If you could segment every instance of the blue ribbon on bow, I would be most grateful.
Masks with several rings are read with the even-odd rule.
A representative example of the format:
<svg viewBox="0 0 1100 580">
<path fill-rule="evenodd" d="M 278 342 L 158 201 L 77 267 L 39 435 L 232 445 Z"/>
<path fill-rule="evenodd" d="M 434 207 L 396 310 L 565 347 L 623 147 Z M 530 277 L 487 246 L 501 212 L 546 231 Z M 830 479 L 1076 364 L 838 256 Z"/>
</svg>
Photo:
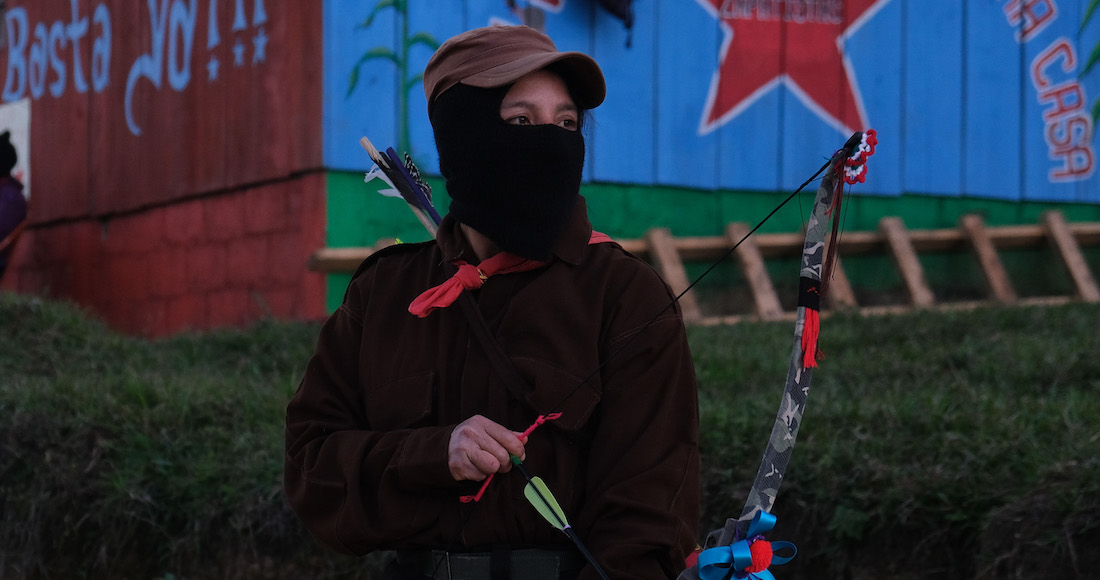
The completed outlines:
<svg viewBox="0 0 1100 580">
<path fill-rule="evenodd" d="M 746 579 L 755 580 L 776 580 L 768 570 L 752 573 L 744 571 L 753 563 L 749 545 L 752 540 L 773 528 L 777 521 L 775 515 L 762 511 L 758 511 L 749 526 L 746 538 L 727 546 L 719 546 L 702 551 L 698 558 L 698 573 L 701 580 L 724 580 L 731 577 L 740 580 Z M 773 553 L 772 564 L 779 565 L 789 562 L 798 551 L 792 542 L 771 542 Z M 794 553 L 786 557 L 775 556 L 774 551 L 790 548 Z"/>
</svg>

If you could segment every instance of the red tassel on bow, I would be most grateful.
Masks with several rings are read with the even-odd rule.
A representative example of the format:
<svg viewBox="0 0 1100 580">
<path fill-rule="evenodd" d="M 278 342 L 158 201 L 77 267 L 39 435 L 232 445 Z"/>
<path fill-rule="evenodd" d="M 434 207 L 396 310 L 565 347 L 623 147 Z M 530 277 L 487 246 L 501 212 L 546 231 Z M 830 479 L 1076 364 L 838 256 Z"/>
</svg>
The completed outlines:
<svg viewBox="0 0 1100 580">
<path fill-rule="evenodd" d="M 803 368 L 812 368 L 817 366 L 817 358 L 819 353 L 817 347 L 820 329 L 820 316 L 819 311 L 807 308 L 805 312 L 804 328 L 802 334 Z"/>
</svg>

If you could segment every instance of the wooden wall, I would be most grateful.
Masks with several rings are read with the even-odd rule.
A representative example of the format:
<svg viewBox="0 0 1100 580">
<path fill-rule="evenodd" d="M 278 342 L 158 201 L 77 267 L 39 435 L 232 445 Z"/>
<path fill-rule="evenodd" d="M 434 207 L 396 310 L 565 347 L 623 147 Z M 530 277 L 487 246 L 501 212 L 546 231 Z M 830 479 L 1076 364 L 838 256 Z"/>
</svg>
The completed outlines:
<svg viewBox="0 0 1100 580">
<path fill-rule="evenodd" d="M 1096 122 L 1100 107 L 1100 15 L 1095 0 L 655 0 L 634 2 L 635 24 L 632 33 L 593 0 L 562 0 L 559 11 L 545 13 L 545 28 L 560 48 L 588 52 L 600 62 L 608 82 L 608 96 L 588 134 L 588 179 L 593 182 L 735 191 L 790 191 L 855 130 L 876 128 L 881 142 L 871 176 L 857 193 L 888 196 L 907 194 L 1029 201 L 1100 202 Z M 402 142 L 402 123 L 409 124 L 408 148 L 429 172 L 437 166 L 422 88 L 415 78 L 433 52 L 425 38 L 440 42 L 464 30 L 496 22 L 519 23 L 502 0 L 409 1 L 407 10 L 381 9 L 378 0 L 325 0 L 325 162 L 328 167 L 359 171 L 369 165 L 356 143 L 362 134 L 387 145 Z M 395 60 L 369 56 L 388 50 Z"/>
<path fill-rule="evenodd" d="M 32 217 L 36 223 L 117 213 L 285 177 L 321 167 L 320 115 L 321 47 L 320 11 L 313 3 L 255 0 L 8 0 L 5 21 L 7 50 L 0 51 L 0 71 L 4 71 L 3 102 L 30 100 L 30 158 Z"/>
<path fill-rule="evenodd" d="M 324 277 L 307 270 L 308 255 L 324 244 L 326 197 L 321 147 L 322 36 L 320 4 L 274 0 L 8 0 L 4 21 L 6 51 L 0 51 L 4 104 L 30 103 L 21 121 L 29 132 L 29 150 L 21 150 L 29 183 L 31 225 L 19 242 L 1 288 L 76 301 L 122 331 L 152 335 L 248 324 L 260 318 L 321 318 L 324 314 Z"/>
</svg>

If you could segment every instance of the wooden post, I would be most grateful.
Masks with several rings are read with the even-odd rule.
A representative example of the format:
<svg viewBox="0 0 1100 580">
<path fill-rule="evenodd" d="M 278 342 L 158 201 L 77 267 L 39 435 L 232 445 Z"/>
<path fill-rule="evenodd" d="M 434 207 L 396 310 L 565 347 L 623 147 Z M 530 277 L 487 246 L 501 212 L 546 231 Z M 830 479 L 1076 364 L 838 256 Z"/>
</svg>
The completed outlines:
<svg viewBox="0 0 1100 580">
<path fill-rule="evenodd" d="M 983 218 L 977 214 L 963 215 L 959 222 L 960 230 L 969 243 L 977 258 L 989 291 L 993 299 L 1006 304 L 1014 303 L 1017 299 L 1017 295 L 1004 269 L 994 244 L 985 226 Z"/>
<path fill-rule="evenodd" d="M 1075 285 L 1078 296 L 1086 302 L 1095 302 L 1100 301 L 1100 292 L 1077 242 L 1072 233 L 1062 213 L 1056 210 L 1049 210 L 1042 215 L 1043 226 L 1048 238 L 1065 265 Z"/>
<path fill-rule="evenodd" d="M 839 255 L 840 247 L 843 241 L 843 234 L 837 241 L 838 246 L 835 250 L 838 252 L 828 281 L 822 280 L 825 285 L 825 303 L 831 308 L 835 309 L 854 308 L 858 307 L 858 303 L 851 285 L 845 272 Z M 830 240 L 826 238 L 825 249 L 826 255 L 832 250 Z"/>
<path fill-rule="evenodd" d="M 676 295 L 684 294 L 679 301 L 681 311 L 685 322 L 694 322 L 702 319 L 702 314 L 693 292 L 686 291 L 689 285 L 683 263 L 675 245 L 674 240 L 668 228 L 659 227 L 648 230 L 645 236 L 650 252 L 662 276 Z"/>
<path fill-rule="evenodd" d="M 764 260 L 759 248 L 752 237 L 746 237 L 749 231 L 748 225 L 741 223 L 729 223 L 726 229 L 726 235 L 731 245 L 740 243 L 735 251 L 753 295 L 757 313 L 763 320 L 777 320 L 783 316 L 783 309 L 766 268 Z"/>
<path fill-rule="evenodd" d="M 899 217 L 885 217 L 880 220 L 878 231 L 850 232 L 836 240 L 847 256 L 890 252 L 910 297 L 909 306 L 926 307 L 936 306 L 935 297 L 924 275 L 919 255 L 933 253 L 960 253 L 968 246 L 974 253 L 988 285 L 988 299 L 1007 304 L 1036 302 L 1019 298 L 1004 268 L 998 252 L 1021 248 L 1037 248 L 1049 243 L 1066 267 L 1074 285 L 1074 297 L 1057 297 L 1061 302 L 1073 298 L 1100 303 L 1100 289 L 1081 248 L 1100 246 L 1100 222 L 1067 224 L 1061 212 L 1051 211 L 1044 214 L 1040 224 L 988 227 L 979 215 L 962 216 L 956 227 L 908 231 Z M 801 254 L 804 238 L 804 233 L 760 234 L 748 238 L 732 253 L 730 247 L 740 241 L 748 230 L 747 224 L 727 224 L 721 235 L 673 238 L 668 228 L 655 228 L 641 238 L 617 240 L 624 249 L 652 263 L 673 291 L 683 294 L 690 284 L 684 266 L 685 262 L 711 261 L 735 253 L 754 299 L 752 317 L 769 320 L 789 318 L 792 313 L 784 311 L 767 270 L 767 260 L 789 258 Z M 384 238 L 372 247 L 320 248 L 309 259 L 309 270 L 323 273 L 352 272 L 372 253 L 395 242 L 392 238 Z M 825 300 L 827 308 L 860 307 L 839 258 L 835 263 Z M 685 320 L 698 323 L 713 323 L 745 317 L 705 317 L 694 293 L 685 292 L 680 305 Z M 1052 303 L 1053 298 L 1045 298 L 1042 303 Z"/>
<path fill-rule="evenodd" d="M 900 218 L 894 217 L 883 217 L 879 223 L 879 229 L 885 239 L 909 293 L 912 304 L 916 307 L 928 307 L 934 305 L 934 296 L 926 280 L 917 254 L 907 231 Z"/>
<path fill-rule="evenodd" d="M 352 247 L 322 248 L 318 250 L 311 256 L 307 265 L 308 269 L 312 271 L 326 273 L 350 273 L 355 272 L 362 262 L 373 253 L 398 242 L 393 238 L 381 238 L 371 247 Z"/>
<path fill-rule="evenodd" d="M 825 300 L 829 307 L 834 309 L 855 308 L 859 306 L 855 296 L 854 292 L 843 268 L 841 258 L 838 256 L 833 266 L 825 295 Z"/>
</svg>

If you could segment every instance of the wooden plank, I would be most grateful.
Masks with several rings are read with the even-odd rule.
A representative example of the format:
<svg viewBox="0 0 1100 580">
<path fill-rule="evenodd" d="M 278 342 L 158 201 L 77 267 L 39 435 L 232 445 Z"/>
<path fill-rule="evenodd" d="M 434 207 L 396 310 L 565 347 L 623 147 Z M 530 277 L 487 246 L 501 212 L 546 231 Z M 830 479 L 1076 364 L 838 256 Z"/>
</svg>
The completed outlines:
<svg viewBox="0 0 1100 580">
<path fill-rule="evenodd" d="M 838 242 L 841 252 L 847 255 L 855 255 L 879 252 L 880 254 L 884 249 L 884 241 L 882 237 L 878 232 L 872 231 L 845 232 L 838 237 Z"/>
<path fill-rule="evenodd" d="M 805 233 L 800 231 L 795 233 L 783 234 L 753 234 L 753 238 L 763 257 L 768 258 L 801 256 L 805 239 Z"/>
<path fill-rule="evenodd" d="M 324 117 L 321 126 L 324 142 L 323 167 L 333 170 L 365 171 L 371 164 L 358 144 L 361 137 L 366 136 L 379 148 L 392 147 L 400 152 L 404 145 L 400 141 L 402 121 L 408 119 L 411 131 L 419 136 L 424 134 L 426 110 L 422 87 L 418 85 L 403 94 L 400 85 L 412 75 L 422 71 L 431 50 L 425 47 L 408 53 L 404 60 L 401 33 L 403 26 L 412 34 L 429 31 L 435 41 L 440 42 L 465 29 L 463 15 L 458 3 L 439 3 L 438 24 L 428 31 L 424 30 L 425 19 L 420 15 L 422 3 L 413 3 L 406 21 L 399 9 L 373 11 L 375 4 L 348 0 L 325 0 L 323 14 L 323 59 L 317 63 L 322 73 L 318 92 L 323 94 Z M 421 156 L 426 149 L 419 144 L 410 150 L 423 172 L 438 172 L 433 145 L 430 156 Z M 391 52 L 395 58 L 370 58 L 371 50 Z M 403 118 L 402 101 L 410 107 L 408 116 Z M 409 66 L 404 72 L 401 63 Z"/>
<path fill-rule="evenodd" d="M 361 131 L 377 145 L 398 148 L 402 120 L 402 99 L 409 132 L 409 152 L 424 174 L 439 175 L 438 159 L 433 130 L 427 114 L 427 103 L 422 83 L 414 81 L 403 96 L 398 88 L 399 67 L 387 60 L 359 63 L 359 59 L 375 46 L 386 42 L 398 54 L 403 54 L 402 25 L 410 37 L 430 38 L 439 43 L 481 23 L 468 19 L 475 8 L 469 2 L 403 2 L 408 15 L 404 23 L 396 10 L 382 10 L 377 16 L 389 13 L 394 19 L 385 31 L 379 26 L 362 27 L 366 17 L 374 10 L 376 3 L 365 3 L 354 0 L 325 0 L 327 21 L 323 29 L 327 52 L 324 58 L 326 83 L 330 74 L 337 75 L 341 85 L 333 95 L 325 93 L 326 103 L 324 129 L 325 136 L 341 136 L 332 146 L 344 148 L 349 142 L 342 139 Z M 416 44 L 408 48 L 404 82 L 409 82 L 424 69 L 434 50 L 426 44 Z M 346 153 L 344 168 L 356 169 L 369 166 L 361 151 Z M 358 65 L 363 73 L 354 96 L 345 98 L 350 73 Z M 329 147 L 325 146 L 326 167 L 329 166 Z M 336 111 L 343 117 L 337 120 L 331 117 Z M 341 39 L 329 38 L 335 33 L 340 33 Z M 390 119 L 379 118 L 391 111 Z M 331 66 L 331 62 L 339 62 L 341 66 Z M 335 54 L 345 51 L 347 55 Z"/>
<path fill-rule="evenodd" d="M 1040 225 L 1011 225 L 985 228 L 986 235 L 997 250 L 1039 247 L 1047 243 L 1047 235 Z M 674 245 L 683 261 L 714 260 L 723 256 L 729 251 L 730 243 L 727 236 L 687 236 L 674 238 Z M 958 229 L 910 230 L 909 236 L 914 249 L 919 253 L 941 252 L 960 250 L 968 243 L 967 236 Z M 804 238 L 802 233 L 758 234 L 753 235 L 754 242 L 764 259 L 800 255 Z M 872 231 L 845 232 L 838 240 L 842 253 L 849 255 L 855 255 L 881 252 L 886 249 L 886 243 L 881 233 Z M 1080 246 L 1088 247 L 1100 245 L 1100 222 L 1068 223 L 1068 230 Z M 649 247 L 645 239 L 617 239 L 616 243 L 638 257 L 645 258 L 649 257 Z"/>
<path fill-rule="evenodd" d="M 632 146 L 627 150 L 632 154 L 654 160 L 657 184 L 668 186 L 684 186 L 707 190 L 717 189 L 717 175 L 721 160 L 714 133 L 700 135 L 694 128 L 700 126 L 700 112 L 705 109 L 706 79 L 714 77 L 719 65 L 723 36 L 720 27 L 706 15 L 677 2 L 657 2 L 656 16 L 660 24 L 654 56 L 634 55 L 640 60 L 650 59 L 659 75 L 643 98 L 652 98 L 655 106 L 653 115 L 633 119 L 633 123 L 647 125 L 652 124 L 655 129 L 652 151 L 641 151 Z M 715 10 L 712 0 L 702 6 L 708 12 Z M 674 42 L 670 39 L 690 39 L 690 42 Z"/>
<path fill-rule="evenodd" d="M 908 291 L 913 306 L 922 308 L 932 306 L 935 302 L 934 296 L 926 280 L 916 251 L 913 246 L 908 233 L 900 218 L 894 217 L 883 217 L 879 223 L 879 228 L 886 241 Z"/>
<path fill-rule="evenodd" d="M 1009 225 L 987 228 L 987 236 L 998 250 L 1041 247 L 1047 242 L 1047 236 L 1039 225 Z M 917 252 L 922 253 L 960 251 L 965 247 L 968 241 L 965 235 L 958 229 L 941 229 L 917 230 L 909 232 L 910 241 Z M 847 255 L 874 253 L 884 251 L 886 242 L 880 232 L 858 231 L 844 233 L 839 240 L 841 251 Z M 1100 246 L 1100 222 L 1070 224 L 1068 229 L 1081 246 Z M 757 242 L 765 256 L 780 255 L 783 247 L 788 242 L 782 237 L 787 235 L 759 234 Z"/>
<path fill-rule="evenodd" d="M 634 239 L 620 240 L 616 239 L 615 242 L 619 244 L 623 249 L 640 258 L 645 259 L 649 258 L 649 249 L 644 239 Z"/>
<path fill-rule="evenodd" d="M 367 247 L 346 247 L 342 248 L 322 248 L 316 251 L 310 258 L 308 262 L 308 270 L 325 273 L 344 273 L 353 272 L 364 259 L 372 254 L 374 249 Z"/>
<path fill-rule="evenodd" d="M 758 19 L 755 24 L 762 28 L 758 40 L 767 51 L 743 49 L 747 78 L 762 78 L 747 71 L 761 68 L 771 63 L 758 57 L 774 52 L 778 56 L 775 73 L 765 69 L 769 74 L 765 78 L 784 79 L 787 89 L 793 89 L 789 97 L 774 91 L 770 95 L 779 98 L 780 111 L 778 117 L 779 158 L 776 167 L 780 191 L 794 191 L 822 162 L 822 152 L 834 151 L 853 131 L 861 130 L 858 109 L 853 100 L 854 95 L 842 59 L 822 57 L 816 58 L 802 47 L 813 43 L 811 34 L 820 34 L 836 39 L 839 54 L 846 55 L 848 37 L 845 33 L 847 11 L 837 10 L 837 18 L 822 19 L 813 26 L 820 32 L 809 33 L 809 27 L 790 22 L 785 18 Z M 737 77 L 744 73 L 738 71 L 737 76 L 727 73 L 726 82 L 743 94 L 750 93 L 754 88 Z M 749 175 L 763 173 L 762 168 L 746 170 Z M 762 181 L 760 189 L 769 187 L 769 182 Z M 753 155 L 743 156 L 756 163 Z"/>
<path fill-rule="evenodd" d="M 1047 243 L 1047 235 L 1040 225 L 1010 225 L 985 228 L 985 234 L 996 249 L 1000 250 L 1039 247 Z M 684 262 L 719 259 L 729 252 L 730 242 L 727 236 L 688 236 L 674 238 L 673 245 Z M 910 241 L 918 253 L 944 252 L 962 250 L 969 240 L 959 229 L 937 229 L 933 230 L 916 230 L 909 232 Z M 799 255 L 802 249 L 803 237 L 802 233 L 782 233 L 778 234 L 753 234 L 754 243 L 764 259 Z M 880 232 L 863 231 L 859 232 L 846 232 L 838 240 L 842 253 L 849 255 L 859 255 L 886 251 L 886 243 Z M 1100 245 L 1100 222 L 1068 223 L 1068 229 L 1079 246 L 1088 247 Z M 645 239 L 624 239 L 615 241 L 626 250 L 643 259 L 650 258 L 649 245 Z"/>
<path fill-rule="evenodd" d="M 850 232 L 839 239 L 841 251 L 847 254 L 891 253 L 898 266 L 913 306 L 930 307 L 936 300 L 925 279 L 918 255 L 929 252 L 959 250 L 969 246 L 976 253 L 993 299 L 1004 303 L 1029 304 L 1034 301 L 1021 299 L 1016 295 L 996 251 L 1008 248 L 1034 247 L 1049 240 L 1069 269 L 1079 298 L 1090 301 L 1100 301 L 1100 292 L 1079 247 L 1100 245 L 1100 222 L 1067 224 L 1059 212 L 1044 216 L 1044 225 L 1022 225 L 987 227 L 978 216 L 964 216 L 956 229 L 919 230 L 908 233 L 898 218 L 883 218 L 878 232 Z M 684 267 L 685 261 L 712 261 L 729 255 L 732 243 L 742 239 L 748 230 L 744 224 L 729 224 L 724 236 L 693 236 L 673 238 L 666 228 L 652 231 L 642 238 L 616 241 L 626 250 L 657 265 L 662 276 L 678 294 L 689 286 Z M 765 259 L 795 256 L 802 250 L 802 233 L 785 234 L 759 234 L 751 236 L 735 251 L 754 295 L 755 316 L 770 320 L 782 320 L 791 313 L 784 312 L 765 267 Z M 325 273 L 351 272 L 376 249 L 394 243 L 393 239 L 385 239 L 370 247 L 323 248 L 315 252 L 309 261 L 309 270 Z M 825 305 L 830 308 L 859 308 L 858 301 L 838 258 L 828 289 Z M 704 317 L 695 296 L 689 292 L 680 301 L 685 320 L 700 323 L 727 322 L 744 317 Z M 875 308 L 860 308 L 860 314 L 874 314 Z M 891 311 L 903 310 L 909 306 L 898 306 Z"/>
<path fill-rule="evenodd" d="M 1038 23 L 1020 44 L 1026 87 L 1020 116 L 1023 120 L 1019 164 L 1022 169 L 1022 180 L 1017 186 L 1022 201 L 1043 203 L 1062 202 L 1096 203 L 1100 180 L 1089 178 L 1095 171 L 1095 132 L 1073 130 L 1064 137 L 1058 132 L 1061 127 L 1086 126 L 1091 116 L 1095 122 L 1095 90 L 1081 83 L 1093 75 L 1078 72 L 1072 64 L 1061 68 L 1049 64 L 1059 59 L 1078 55 L 1083 59 L 1095 58 L 1100 34 L 1083 32 L 1085 6 L 1090 4 L 1093 11 L 1099 6 L 1094 0 L 1079 0 L 1074 2 L 1041 2 L 1054 10 L 1032 12 L 1031 6 L 1039 2 L 1025 2 L 1023 22 Z"/>
<path fill-rule="evenodd" d="M 960 231 L 968 240 L 977 258 L 992 298 L 1000 302 L 1008 304 L 1013 303 L 1017 300 L 1017 295 L 1009 279 L 1000 259 L 996 249 L 985 227 L 983 218 L 977 214 L 969 214 L 962 217 L 959 222 Z"/>
<path fill-rule="evenodd" d="M 828 276 L 828 280 L 823 280 L 823 300 L 822 309 L 827 307 L 837 309 L 858 307 L 858 303 L 848 278 L 844 270 L 839 254 L 836 257 L 831 271 Z M 825 244 L 826 257 L 831 249 L 830 239 L 826 239 Z M 838 243 L 843 239 L 838 237 Z M 838 247 L 843 248 L 843 244 Z"/>
<path fill-rule="evenodd" d="M 657 109 L 653 80 L 657 75 L 655 63 L 661 40 L 658 36 L 660 21 L 657 17 L 658 2 L 639 2 L 634 4 L 635 22 L 629 46 L 625 41 L 626 33 L 619 21 L 605 9 L 595 10 L 595 29 L 604 33 L 592 35 L 592 55 L 600 65 L 605 76 L 608 89 L 605 101 L 598 110 L 599 123 L 586 125 L 584 131 L 593 138 L 586 143 L 589 151 L 586 173 L 595 181 L 652 185 L 656 183 L 656 159 L 659 155 L 653 122 L 638 123 L 638 119 L 652 119 Z M 437 3 L 433 2 L 430 7 L 434 10 Z"/>
<path fill-rule="evenodd" d="M 308 270 L 327 273 L 350 273 L 355 271 L 363 261 L 373 253 L 398 242 L 393 238 L 381 238 L 371 247 L 354 247 L 322 248 L 316 251 L 308 260 Z"/>
<path fill-rule="evenodd" d="M 701 311 L 692 291 L 687 290 L 689 285 L 682 261 L 675 247 L 673 238 L 668 228 L 652 228 L 646 232 L 645 238 L 649 246 L 650 252 L 663 278 L 677 296 L 683 293 L 679 301 L 684 320 L 690 322 L 702 319 Z"/>
<path fill-rule="evenodd" d="M 842 265 L 842 261 L 838 256 L 833 266 L 824 295 L 826 304 L 831 308 L 835 309 L 854 308 L 858 307 L 858 303 L 851 285 Z"/>
<path fill-rule="evenodd" d="M 960 4 L 949 2 L 907 2 L 902 5 L 905 27 L 903 36 L 905 109 L 899 116 L 906 120 L 900 150 L 904 155 L 902 164 L 904 188 L 930 194 L 958 197 L 961 191 L 964 155 L 962 106 L 965 90 L 963 82 L 965 51 L 964 10 Z M 942 63 L 943 66 L 927 66 L 931 62 Z"/>
<path fill-rule="evenodd" d="M 874 128 L 887 142 L 893 139 L 900 141 L 913 127 L 907 113 L 912 103 L 905 95 L 906 85 L 913 82 L 902 72 L 906 59 L 913 58 L 913 53 L 907 53 L 905 45 L 907 24 L 904 8 L 909 2 L 849 2 L 842 2 L 848 25 L 836 40 L 838 48 L 843 51 L 842 87 L 847 84 L 853 95 L 861 123 L 850 127 L 851 131 L 836 134 L 822 147 L 814 150 L 817 155 L 805 157 L 807 169 L 817 167 L 825 155 L 839 147 L 853 132 Z M 902 168 L 910 163 L 907 149 L 901 143 L 896 147 L 886 145 L 877 149 L 872 167 L 873 177 L 855 188 L 859 195 L 878 194 L 885 196 L 898 196 L 907 191 L 921 191 L 903 184 Z M 938 81 L 943 90 L 940 96 L 959 107 L 959 93 L 952 94 L 946 69 Z M 785 134 L 788 141 L 803 140 L 796 123 Z M 951 60 L 939 60 L 938 55 L 930 61 L 950 67 Z M 947 174 L 948 160 L 933 166 Z M 807 84 L 819 85 L 822 79 L 815 75 Z M 821 51 L 809 60 L 815 61 L 827 49 L 820 43 Z M 946 135 L 941 135 L 945 150 L 951 145 Z M 856 18 L 855 13 L 860 5 L 869 7 Z M 788 11 L 799 2 L 785 2 Z M 786 175 L 801 173 L 797 170 L 787 169 Z M 829 3 L 816 2 L 820 7 Z M 937 18 L 926 13 L 925 18 Z M 801 2 L 807 6 L 815 3 Z M 796 27 L 794 34 L 800 35 Z"/>
<path fill-rule="evenodd" d="M 51 218 L 112 214 L 273 181 L 322 167 L 322 11 L 313 3 L 288 3 L 276 9 L 260 2 L 140 2 L 110 0 L 78 3 L 30 2 L 30 22 L 59 23 L 79 18 L 88 24 L 77 54 L 68 46 L 58 55 L 73 67 L 70 56 L 80 55 L 82 75 L 88 86 L 83 91 L 68 83 L 61 94 L 33 101 L 34 119 L 66 119 L 62 122 L 35 122 L 32 144 L 39 160 L 65 159 L 67 163 L 34 172 L 42 181 L 42 214 Z M 98 39 L 110 46 L 109 82 L 98 88 L 93 81 L 97 62 L 92 56 Z M 108 20 L 96 23 L 93 8 L 104 7 Z M 56 8 L 56 17 L 39 16 L 39 6 Z M 356 151 L 359 133 L 354 140 L 340 146 Z"/>
<path fill-rule="evenodd" d="M 1016 160 L 1023 147 L 1022 112 L 1026 93 L 1024 73 L 1029 70 L 1019 43 L 1006 41 L 1014 32 L 1006 25 L 1002 2 L 959 2 L 959 7 L 966 6 L 963 26 L 966 49 L 963 65 L 962 123 L 965 140 L 961 149 L 946 149 L 944 155 L 963 154 L 965 161 L 962 165 L 962 194 L 1009 201 L 1019 201 L 1023 166 L 1005 159 Z M 989 95 L 997 95 L 997 106 L 990 106 Z M 986 168 L 998 168 L 994 172 Z"/>
<path fill-rule="evenodd" d="M 759 34 L 755 49 L 736 36 L 736 19 L 727 17 L 732 4 L 726 0 L 711 0 L 701 3 L 722 33 L 719 61 L 711 78 L 709 87 L 685 85 L 693 109 L 702 108 L 698 132 L 714 136 L 719 152 L 718 186 L 724 189 L 741 190 L 783 191 L 782 178 L 787 172 L 782 165 L 784 135 L 798 135 L 806 150 L 814 150 L 813 146 L 802 142 L 809 127 L 803 126 L 793 134 L 783 128 L 784 104 L 792 100 L 781 90 L 766 89 L 762 84 L 783 78 L 786 48 L 784 44 L 785 32 L 791 27 L 781 19 L 757 19 L 753 23 Z M 806 167 L 795 165 L 797 174 L 805 171 Z M 745 154 L 747 143 L 751 143 L 751 154 Z M 739 113 L 734 110 L 738 107 L 747 107 Z"/>
<path fill-rule="evenodd" d="M 1100 222 L 1089 222 L 1087 223 L 1078 223 L 1070 224 L 1069 227 L 1079 245 L 1084 246 L 1093 246 L 1100 245 Z"/>
<path fill-rule="evenodd" d="M 25 100 L 29 113 L 29 150 L 17 151 L 22 166 L 26 164 L 30 177 L 29 190 L 25 192 L 34 208 L 29 215 L 33 225 L 70 218 L 80 218 L 88 214 L 93 203 L 89 183 L 95 176 L 95 168 L 89 165 L 96 149 L 104 149 L 117 165 L 127 165 L 129 160 L 117 155 L 92 123 L 96 91 L 90 66 L 93 43 L 104 35 L 100 27 L 91 22 L 93 12 L 91 3 L 25 2 L 7 2 L 4 25 L 6 34 L 0 56 L 6 74 L 3 101 Z M 15 9 L 23 10 L 27 27 L 19 38 L 11 36 L 16 29 Z M 67 33 L 47 43 L 47 29 L 68 24 Z M 79 17 L 88 19 L 87 34 L 75 35 Z M 81 57 L 79 74 L 72 60 L 76 49 Z M 17 54 L 22 72 L 9 61 L 10 57 Z M 124 71 L 121 79 L 111 81 L 125 85 Z M 51 68 L 47 56 L 57 58 Z M 27 76 L 39 77 L 37 84 Z M 77 85 L 77 73 L 83 83 Z M 36 46 L 41 57 L 35 58 Z M 40 87 L 37 95 L 33 85 Z M 133 10 L 132 3 L 126 9 Z"/>
<path fill-rule="evenodd" d="M 1100 301 L 1100 290 L 1076 241 L 1071 233 L 1062 213 L 1056 210 L 1049 210 L 1042 215 L 1043 226 L 1052 244 L 1064 263 L 1074 283 L 1079 298 L 1087 302 L 1095 302 Z"/>
<path fill-rule="evenodd" d="M 731 244 L 737 244 L 735 252 L 742 269 L 753 295 L 757 314 L 764 320 L 778 320 L 783 314 L 783 309 L 766 268 L 764 260 L 755 242 L 753 237 L 745 237 L 749 230 L 748 225 L 743 223 L 729 223 L 726 230 L 727 236 Z"/>
</svg>

